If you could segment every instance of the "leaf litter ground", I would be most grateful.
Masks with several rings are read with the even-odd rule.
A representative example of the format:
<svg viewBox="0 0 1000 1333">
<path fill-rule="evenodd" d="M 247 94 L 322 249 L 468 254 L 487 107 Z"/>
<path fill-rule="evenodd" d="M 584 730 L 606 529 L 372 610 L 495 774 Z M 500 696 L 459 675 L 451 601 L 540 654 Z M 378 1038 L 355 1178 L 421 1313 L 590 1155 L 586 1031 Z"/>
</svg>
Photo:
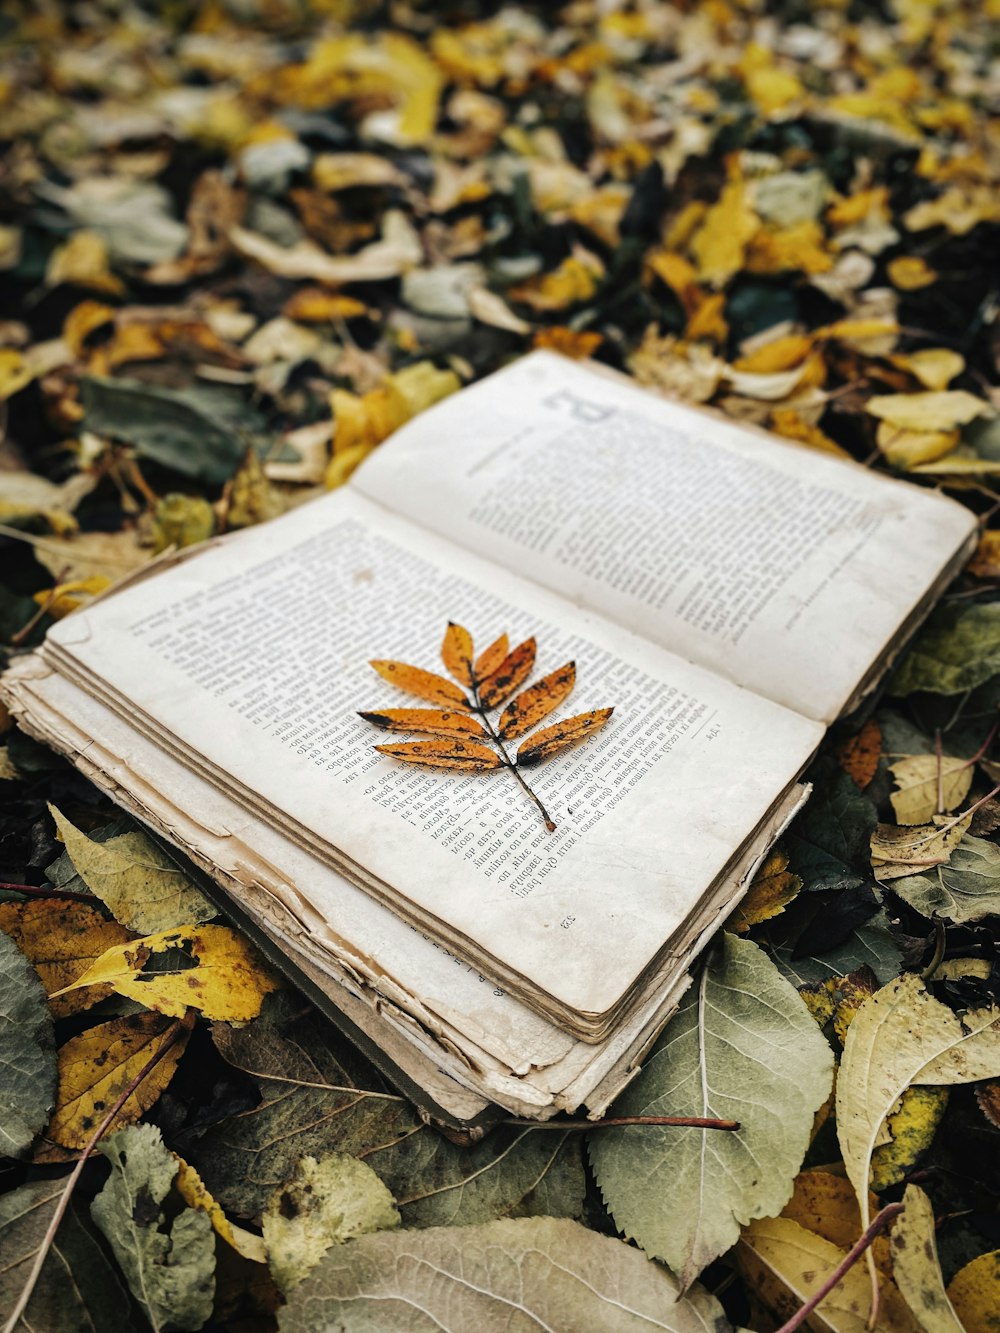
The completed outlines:
<svg viewBox="0 0 1000 1333">
<path fill-rule="evenodd" d="M 638 1127 L 557 1133 L 507 1126 L 466 1150 L 427 1128 L 365 1062 L 261 966 L 194 890 L 72 770 L 0 719 L 0 921 L 11 956 L 0 1001 L 0 1085 L 7 1138 L 0 1230 L 13 1261 L 0 1278 L 0 1317 L 12 1316 L 36 1258 L 41 1276 L 24 1313 L 33 1328 L 259 1328 L 411 1328 L 418 1305 L 448 1329 L 499 1327 L 515 1303 L 554 1328 L 777 1326 L 800 1312 L 884 1205 L 902 1210 L 870 1250 L 884 1328 L 991 1329 L 1000 1298 L 1000 1054 L 997 1050 L 1000 611 L 997 240 L 1000 229 L 1000 9 L 995 0 L 889 0 L 879 6 L 761 0 L 512 7 L 329 0 L 213 0 L 208 5 L 12 5 L 0 31 L 0 405 L 0 636 L 6 656 L 38 643 L 47 626 L 162 550 L 263 521 L 339 483 L 409 417 L 533 346 L 598 359 L 650 386 L 961 498 L 982 518 L 981 550 L 905 659 L 877 709 L 834 737 L 814 765 L 812 802 L 769 863 L 619 1111 L 730 1112 L 744 1123 L 737 1135 Z M 401 745 L 489 748 L 479 716 L 457 702 L 475 684 L 505 739 L 521 741 L 570 694 L 568 665 L 527 686 L 534 655 L 500 641 L 478 654 L 456 626 L 442 648 L 446 670 L 424 709 L 385 707 L 365 715 L 377 726 L 429 738 Z M 809 1326 L 860 1331 L 869 1315 L 872 1275 L 855 1264 Z M 53 1242 L 46 1239 L 73 1156 L 122 1097 L 104 1154 L 88 1163 Z M 204 1014 L 179 1031 L 171 1016 L 196 992 Z M 418 1276 L 430 1263 L 441 1276 L 433 1293 Z M 841 1062 L 833 1108 L 830 1058 Z"/>
</svg>

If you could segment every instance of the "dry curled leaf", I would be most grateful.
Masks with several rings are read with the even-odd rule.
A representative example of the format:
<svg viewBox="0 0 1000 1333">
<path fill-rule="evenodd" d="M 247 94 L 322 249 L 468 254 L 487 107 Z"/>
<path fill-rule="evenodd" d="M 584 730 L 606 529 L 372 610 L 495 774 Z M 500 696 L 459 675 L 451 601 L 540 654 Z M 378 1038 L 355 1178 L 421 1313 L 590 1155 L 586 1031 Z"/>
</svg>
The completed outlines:
<svg viewBox="0 0 1000 1333">
<path fill-rule="evenodd" d="M 488 771 L 501 766 L 503 762 L 498 754 L 485 745 L 456 739 L 451 741 L 439 740 L 382 745 L 374 747 L 381 753 L 393 758 L 426 766 L 456 769 L 467 771 Z"/>
<path fill-rule="evenodd" d="M 613 712 L 613 707 L 607 707 L 580 714 L 544 729 L 536 734 L 518 748 L 517 762 L 520 767 L 535 766 L 567 747 L 585 739 L 608 721 Z"/>
</svg>

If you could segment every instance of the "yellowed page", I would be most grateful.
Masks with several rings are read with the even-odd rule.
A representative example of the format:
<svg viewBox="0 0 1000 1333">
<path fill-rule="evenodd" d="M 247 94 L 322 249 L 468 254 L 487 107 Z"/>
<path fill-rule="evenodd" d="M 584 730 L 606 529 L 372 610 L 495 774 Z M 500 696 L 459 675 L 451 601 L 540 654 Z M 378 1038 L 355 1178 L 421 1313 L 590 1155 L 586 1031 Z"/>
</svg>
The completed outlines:
<svg viewBox="0 0 1000 1333">
<path fill-rule="evenodd" d="M 640 639 L 383 512 L 362 498 L 341 492 L 236 538 L 64 621 L 50 634 L 48 651 L 87 672 L 261 802 L 368 876 L 368 883 L 436 933 L 446 929 L 468 955 L 491 958 L 502 981 L 543 995 L 569 1015 L 610 1015 L 697 909 L 703 895 L 793 780 L 822 736 L 822 728 L 645 643 Z M 355 712 L 408 702 L 370 670 L 368 657 L 401 658 L 433 669 L 447 619 L 468 624 L 482 646 L 505 629 L 516 639 L 538 635 L 540 673 L 575 658 L 580 682 L 563 714 L 614 703 L 617 712 L 602 734 L 544 765 L 532 779 L 559 826 L 550 834 L 509 774 L 465 775 L 410 768 L 374 752 L 373 742 L 384 741 Z"/>
<path fill-rule="evenodd" d="M 976 527 L 972 514 L 952 501 L 672 402 L 548 353 L 535 353 L 435 407 L 400 430 L 356 475 L 353 485 L 394 510 L 670 650 L 808 716 L 829 722 L 838 715 L 911 612 L 967 544 Z"/>
</svg>

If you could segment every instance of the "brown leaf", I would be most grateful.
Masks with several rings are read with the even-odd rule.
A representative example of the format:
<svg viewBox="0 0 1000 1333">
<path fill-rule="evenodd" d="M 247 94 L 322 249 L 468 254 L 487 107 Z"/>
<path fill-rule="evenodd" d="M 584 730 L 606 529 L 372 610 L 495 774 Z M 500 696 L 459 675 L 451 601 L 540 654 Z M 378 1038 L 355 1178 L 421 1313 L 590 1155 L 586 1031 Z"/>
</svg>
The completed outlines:
<svg viewBox="0 0 1000 1333">
<path fill-rule="evenodd" d="M 509 646 L 508 635 L 503 633 L 479 655 L 474 664 L 474 673 L 477 681 L 484 681 L 495 672 L 507 656 Z"/>
<path fill-rule="evenodd" d="M 40 898 L 19 903 L 11 902 L 0 904 L 0 928 L 12 936 L 20 949 L 35 967 L 48 994 L 70 985 L 107 949 L 130 939 L 132 933 L 115 921 L 108 920 L 95 899 L 95 906 L 52 898 Z M 54 1016 L 60 1018 L 91 1006 L 112 993 L 108 985 L 96 985 L 83 992 L 74 992 L 50 1003 Z"/>
<path fill-rule="evenodd" d="M 594 710 L 564 720 L 540 731 L 520 746 L 517 755 L 518 767 L 528 767 L 536 765 L 563 749 L 588 737 L 608 720 L 614 711 L 613 706 Z"/>
<path fill-rule="evenodd" d="M 443 677 L 414 666 L 391 660 L 373 660 L 369 663 L 382 677 L 402 690 L 449 709 L 459 708 L 468 711 L 473 707 L 458 687 Z"/>
<path fill-rule="evenodd" d="M 411 708 L 401 708 L 359 713 L 360 717 L 384 730 L 418 733 L 447 737 L 466 736 L 487 738 L 487 733 L 479 722 L 466 714 L 442 710 Z"/>
<path fill-rule="evenodd" d="M 393 758 L 427 766 L 481 772 L 499 768 L 503 762 L 497 754 L 486 746 L 476 742 L 434 740 L 428 741 L 375 746 L 376 750 Z"/>
<path fill-rule="evenodd" d="M 847 741 L 837 752 L 838 763 L 860 789 L 864 789 L 870 783 L 876 772 L 881 751 L 881 731 L 877 722 L 871 720 L 864 725 L 858 733 Z"/>
<path fill-rule="evenodd" d="M 471 634 L 462 626 L 449 621 L 441 649 L 441 656 L 447 670 L 463 685 L 469 688 L 473 687 L 472 666 L 473 641 Z"/>
<path fill-rule="evenodd" d="M 502 739 L 514 739 L 526 734 L 561 703 L 573 689 L 575 682 L 575 662 L 569 662 L 522 692 L 505 708 L 499 720 L 498 730 Z"/>
<path fill-rule="evenodd" d="M 516 690 L 528 676 L 533 668 L 536 654 L 536 642 L 532 636 L 514 649 L 484 681 L 480 689 L 479 695 L 482 706 L 487 709 L 495 707 Z"/>
<path fill-rule="evenodd" d="M 993 1079 L 980 1084 L 976 1090 L 976 1099 L 979 1107 L 983 1114 L 995 1127 L 1000 1128 L 1000 1079 Z"/>
</svg>

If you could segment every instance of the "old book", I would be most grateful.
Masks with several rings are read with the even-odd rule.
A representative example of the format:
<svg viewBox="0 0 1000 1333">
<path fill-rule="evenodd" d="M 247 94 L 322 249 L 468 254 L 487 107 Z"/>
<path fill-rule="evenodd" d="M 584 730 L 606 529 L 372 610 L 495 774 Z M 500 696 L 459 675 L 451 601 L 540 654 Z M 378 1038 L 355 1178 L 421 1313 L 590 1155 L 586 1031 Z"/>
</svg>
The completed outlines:
<svg viewBox="0 0 1000 1333">
<path fill-rule="evenodd" d="M 599 1114 L 627 1079 L 678 1002 L 693 956 L 738 900 L 756 864 L 803 798 L 799 778 L 830 722 L 859 703 L 971 550 L 976 522 L 961 505 L 644 392 L 619 378 L 537 353 L 432 408 L 382 445 L 345 488 L 271 523 L 169 559 L 51 630 L 42 649 L 9 671 L 2 688 L 21 725 L 68 754 L 115 798 L 192 858 L 222 887 L 249 928 L 285 953 L 307 982 L 434 1113 L 469 1124 L 495 1104 L 535 1117 L 582 1105 Z M 614 705 L 614 717 L 592 739 L 533 770 L 532 782 L 557 826 L 550 832 L 508 772 L 459 774 L 404 765 L 372 748 L 383 740 L 357 713 L 413 703 L 370 670 L 369 658 L 401 660 L 434 670 L 447 621 L 468 626 L 481 649 L 502 633 L 539 641 L 538 675 L 575 660 L 578 684 L 563 714 Z"/>
</svg>

